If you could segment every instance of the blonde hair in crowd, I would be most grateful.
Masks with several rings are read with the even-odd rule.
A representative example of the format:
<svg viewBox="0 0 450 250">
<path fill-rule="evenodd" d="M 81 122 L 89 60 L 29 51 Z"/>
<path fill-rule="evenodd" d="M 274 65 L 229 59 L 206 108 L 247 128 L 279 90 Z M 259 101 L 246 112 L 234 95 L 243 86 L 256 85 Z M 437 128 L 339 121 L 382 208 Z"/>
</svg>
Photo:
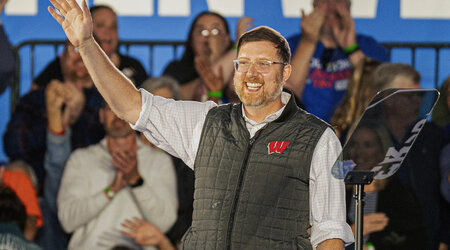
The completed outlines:
<svg viewBox="0 0 450 250">
<path fill-rule="evenodd" d="M 344 97 L 335 111 L 330 123 L 335 129 L 338 135 L 343 131 L 350 128 L 353 124 L 359 120 L 366 107 L 367 107 L 371 100 L 378 90 L 374 85 L 372 81 L 372 77 L 377 67 L 381 64 L 379 61 L 368 58 L 363 58 L 355 68 L 349 81 L 349 85 Z"/>
</svg>

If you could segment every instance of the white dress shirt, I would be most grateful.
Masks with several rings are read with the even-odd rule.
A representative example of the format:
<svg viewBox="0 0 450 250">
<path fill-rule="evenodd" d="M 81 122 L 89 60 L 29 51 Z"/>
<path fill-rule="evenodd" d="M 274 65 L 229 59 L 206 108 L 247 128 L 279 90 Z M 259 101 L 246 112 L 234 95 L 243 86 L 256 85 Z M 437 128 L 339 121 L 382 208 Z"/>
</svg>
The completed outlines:
<svg viewBox="0 0 450 250">
<path fill-rule="evenodd" d="M 191 101 L 176 101 L 155 96 L 140 88 L 142 99 L 142 109 L 136 124 L 130 124 L 133 128 L 143 133 L 154 145 L 183 160 L 193 170 L 205 118 L 209 110 L 218 105 L 211 101 L 202 103 Z M 341 150 L 341 144 L 331 129 L 327 128 L 319 140 L 312 157 L 310 173 L 310 205 L 311 243 L 315 249 L 320 242 L 328 239 L 339 238 L 348 244 L 354 241 L 353 233 L 346 221 L 345 196 L 345 187 L 343 181 L 334 178 L 331 174 L 331 169 Z M 284 109 L 285 104 L 280 110 L 266 117 L 264 121 L 257 123 L 247 118 L 243 112 L 246 125 L 251 137 L 260 129 L 268 123 L 277 119 Z M 290 98 L 290 94 L 282 92 L 282 103 L 286 104 Z"/>
</svg>

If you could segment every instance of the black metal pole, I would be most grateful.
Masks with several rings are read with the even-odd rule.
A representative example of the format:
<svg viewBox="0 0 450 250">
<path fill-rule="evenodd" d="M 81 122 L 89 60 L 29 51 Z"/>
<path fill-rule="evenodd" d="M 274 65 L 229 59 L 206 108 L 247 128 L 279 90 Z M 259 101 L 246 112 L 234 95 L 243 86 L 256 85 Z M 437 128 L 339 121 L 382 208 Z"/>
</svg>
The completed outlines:
<svg viewBox="0 0 450 250">
<path fill-rule="evenodd" d="M 355 204 L 355 250 L 362 250 L 363 248 L 363 225 L 364 203 L 364 184 L 356 184 L 355 187 L 355 192 L 354 197 L 356 201 Z"/>
<path fill-rule="evenodd" d="M 363 232 L 364 198 L 364 185 L 370 184 L 373 180 L 374 176 L 374 172 L 365 170 L 355 170 L 348 172 L 344 180 L 346 185 L 355 185 L 355 189 L 353 197 L 355 200 L 355 250 L 363 250 Z"/>
</svg>

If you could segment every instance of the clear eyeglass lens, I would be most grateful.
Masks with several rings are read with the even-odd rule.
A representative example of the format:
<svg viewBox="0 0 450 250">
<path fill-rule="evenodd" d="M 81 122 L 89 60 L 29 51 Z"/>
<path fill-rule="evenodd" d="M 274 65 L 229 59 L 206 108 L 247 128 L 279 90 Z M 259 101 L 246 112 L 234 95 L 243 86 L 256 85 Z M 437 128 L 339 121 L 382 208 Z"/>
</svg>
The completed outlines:
<svg viewBox="0 0 450 250">
<path fill-rule="evenodd" d="M 261 61 L 257 61 L 253 63 L 255 67 L 256 70 L 261 73 L 267 73 L 270 69 L 271 63 L 272 62 L 263 60 Z M 239 72 L 247 72 L 249 69 L 251 64 L 253 64 L 249 61 L 241 60 L 235 62 L 235 69 Z"/>
<path fill-rule="evenodd" d="M 217 29 L 215 28 L 210 31 L 211 35 L 215 36 L 218 35 L 219 35 L 220 31 Z"/>
<path fill-rule="evenodd" d="M 216 28 L 215 28 L 211 30 L 209 30 L 205 29 L 200 31 L 200 34 L 205 37 L 207 37 L 211 35 L 212 36 L 216 36 L 220 34 L 220 30 Z"/>
<path fill-rule="evenodd" d="M 201 30 L 200 34 L 205 37 L 209 36 L 209 31 L 205 29 L 206 30 Z"/>
</svg>

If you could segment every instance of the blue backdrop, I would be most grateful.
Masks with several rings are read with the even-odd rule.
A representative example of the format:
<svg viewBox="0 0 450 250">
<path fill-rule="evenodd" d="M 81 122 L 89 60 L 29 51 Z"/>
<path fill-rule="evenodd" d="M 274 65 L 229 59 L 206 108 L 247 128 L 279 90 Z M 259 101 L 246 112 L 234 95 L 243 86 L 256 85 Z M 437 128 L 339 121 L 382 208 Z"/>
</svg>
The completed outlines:
<svg viewBox="0 0 450 250">
<path fill-rule="evenodd" d="M 119 35 L 122 40 L 185 40 L 189 26 L 195 15 L 204 10 L 217 10 L 226 16 L 233 35 L 237 21 L 242 15 L 254 17 L 254 26 L 267 25 L 276 29 L 286 36 L 299 32 L 300 19 L 298 17 L 299 7 L 310 8 L 311 0 L 170 0 L 88 0 L 89 5 L 102 2 L 114 5 L 119 12 Z M 352 10 L 356 23 L 357 32 L 370 35 L 381 42 L 425 42 L 450 43 L 450 4 L 448 0 L 355 0 Z M 46 39 L 65 39 L 63 31 L 47 12 L 47 7 L 51 4 L 46 0 L 10 0 L 6 9 L 0 16 L 11 43 L 15 45 L 27 40 Z M 417 67 L 423 76 L 422 87 L 434 87 L 434 79 L 433 66 L 435 58 L 433 51 L 424 50 L 417 52 Z M 9 89 L 0 96 L 0 135 L 4 132 L 9 116 Z M 450 74 L 450 50 L 441 51 L 439 83 Z M 36 52 L 37 66 L 35 75 L 55 56 L 49 49 Z M 410 52 L 399 50 L 393 54 L 393 61 L 410 63 Z M 27 93 L 31 82 L 29 72 L 22 72 L 21 94 Z M 155 62 L 154 76 L 158 76 L 168 60 L 162 57 L 160 61 Z M 144 65 L 148 70 L 148 59 L 138 50 L 131 51 L 131 55 L 141 60 Z M 6 160 L 3 150 L 3 143 L 0 143 L 0 160 Z M 23 65 L 30 64 L 24 57 Z"/>
</svg>

